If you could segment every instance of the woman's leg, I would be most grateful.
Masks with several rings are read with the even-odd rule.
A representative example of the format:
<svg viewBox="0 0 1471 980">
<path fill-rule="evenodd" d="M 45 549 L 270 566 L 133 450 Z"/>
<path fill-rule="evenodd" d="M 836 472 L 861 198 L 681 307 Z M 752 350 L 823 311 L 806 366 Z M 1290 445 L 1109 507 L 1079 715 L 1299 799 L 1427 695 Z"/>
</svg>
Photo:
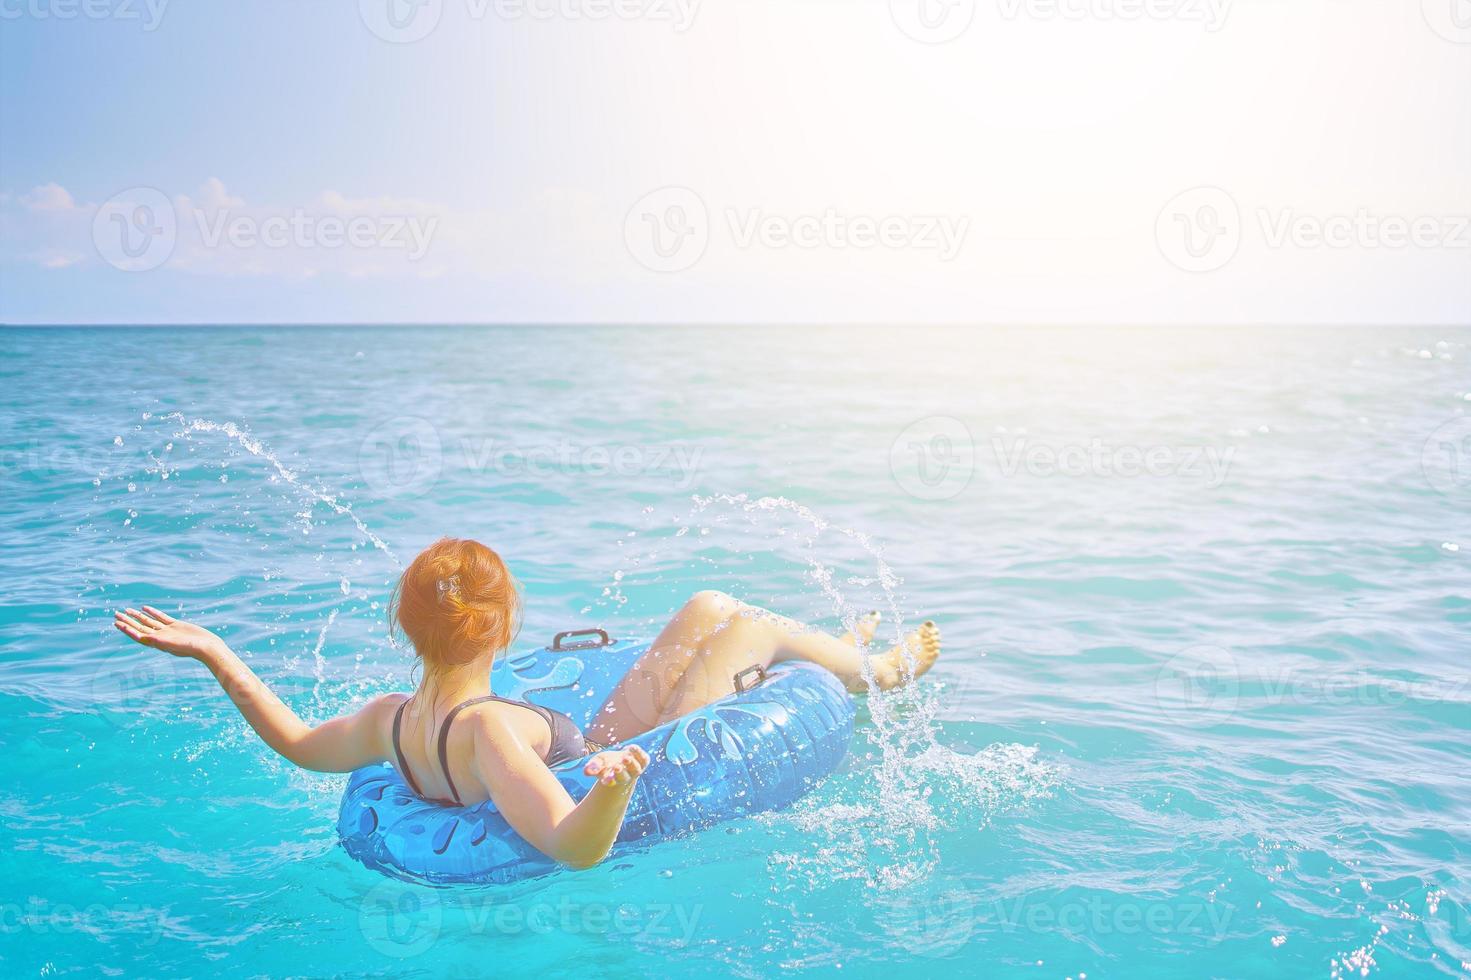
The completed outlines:
<svg viewBox="0 0 1471 980">
<path fill-rule="evenodd" d="M 606 744 L 612 744 L 656 727 L 665 705 L 690 664 L 700 653 L 704 643 L 740 605 L 730 596 L 712 590 L 697 593 L 686 602 L 624 676 L 602 706 L 585 733 L 592 740 Z"/>
<path fill-rule="evenodd" d="M 612 743 L 639 734 L 734 692 L 734 674 L 757 664 L 763 667 L 786 660 L 802 660 L 822 666 L 838 676 L 852 692 L 866 691 L 865 661 L 877 685 L 889 688 L 927 671 L 939 654 L 939 633 L 931 622 L 905 638 L 905 642 L 881 654 L 868 655 L 856 646 L 784 616 L 740 602 L 718 592 L 700 592 L 685 605 L 623 679 L 603 707 L 587 732 L 591 739 Z"/>
</svg>

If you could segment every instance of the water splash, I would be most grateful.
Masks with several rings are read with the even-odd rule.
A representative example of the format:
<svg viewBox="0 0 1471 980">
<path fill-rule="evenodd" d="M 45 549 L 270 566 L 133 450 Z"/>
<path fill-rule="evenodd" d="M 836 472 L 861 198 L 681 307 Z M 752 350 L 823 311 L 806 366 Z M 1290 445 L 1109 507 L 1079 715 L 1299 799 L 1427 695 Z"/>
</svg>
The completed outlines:
<svg viewBox="0 0 1471 980">
<path fill-rule="evenodd" d="M 322 654 L 328 632 L 337 619 L 340 609 L 334 607 L 330 612 L 327 620 L 319 633 L 316 643 L 312 652 L 314 681 L 312 693 L 313 702 L 318 706 L 322 706 L 321 688 L 326 681 L 326 661 Z"/>
<path fill-rule="evenodd" d="M 773 855 L 774 864 L 810 870 L 814 877 L 859 877 L 880 888 L 898 888 L 927 876 L 939 862 L 937 837 L 950 830 L 984 828 L 994 815 L 1048 794 L 1061 780 L 1056 767 L 1038 758 L 1035 747 L 997 744 L 974 753 L 959 752 L 940 742 L 938 685 L 931 683 L 912 684 L 886 692 L 877 687 L 870 664 L 865 661 L 866 709 L 872 724 L 861 726 L 854 752 L 874 761 L 847 779 L 836 777 L 832 790 L 807 799 L 787 814 L 767 819 L 790 821 L 825 843 L 801 855 Z M 627 591 L 642 585 L 644 576 L 658 581 L 670 563 L 670 549 L 699 549 L 694 560 L 711 566 L 710 573 L 721 577 L 707 584 L 722 588 L 733 567 L 705 554 L 740 529 L 740 520 L 756 539 L 751 552 L 774 554 L 789 541 L 826 606 L 850 632 L 866 609 L 880 608 L 896 644 L 906 633 L 901 578 L 888 564 L 879 545 L 862 532 L 832 524 L 810 508 L 785 497 L 715 494 L 693 497 L 688 513 L 671 515 L 665 526 L 656 518 L 623 536 L 624 566 L 614 571 L 598 605 L 627 606 Z M 857 549 L 851 563 L 841 557 L 842 543 Z M 737 557 L 750 557 L 736 542 L 731 549 Z M 905 647 L 903 655 L 912 671 L 912 656 Z"/>
<path fill-rule="evenodd" d="M 213 433 L 225 435 L 241 448 L 270 465 L 281 480 L 301 493 L 306 499 L 326 506 L 336 514 L 350 520 L 362 536 L 392 561 L 397 568 L 403 565 L 388 545 L 354 514 L 350 506 L 340 502 L 338 496 L 319 484 L 310 482 L 281 462 L 275 453 L 248 432 L 232 422 L 221 423 L 199 418 L 188 419 L 181 413 L 176 412 L 161 416 L 163 420 L 177 422 L 183 426 L 177 436 L 185 438 L 192 433 Z M 297 515 L 309 520 L 310 509 Z"/>
<path fill-rule="evenodd" d="M 289 699 L 294 688 L 304 691 L 298 708 L 304 718 L 323 720 L 364 698 L 394 687 L 402 673 L 390 666 L 369 676 L 361 673 L 362 656 L 339 663 L 328 648 L 329 634 L 347 620 L 358 644 L 370 639 L 376 627 L 356 614 L 378 615 L 379 605 L 365 590 L 353 588 L 353 580 L 364 576 L 364 555 L 381 554 L 393 569 L 402 566 L 390 545 L 361 520 L 339 493 L 283 462 L 278 454 L 241 424 L 146 411 L 127 439 L 116 435 L 113 447 L 129 446 L 135 456 L 91 479 L 97 510 L 76 527 L 75 533 L 98 536 L 92 550 L 137 548 L 139 531 L 150 536 L 175 526 L 193 527 L 206 514 L 211 527 L 234 540 L 221 550 L 237 557 L 226 573 L 245 583 L 216 614 L 216 623 L 258 630 L 264 614 L 275 618 L 278 627 L 239 650 L 265 680 Z M 229 443 L 223 458 L 202 460 L 205 469 L 229 469 L 236 450 L 266 464 L 222 491 L 212 479 L 190 479 L 190 467 L 179 465 L 176 446 L 193 453 L 199 435 L 222 435 Z M 302 532 L 341 518 L 346 524 L 346 542 L 338 535 L 299 562 L 277 562 L 300 553 L 294 535 L 283 541 L 278 535 L 300 523 Z M 185 682 L 152 694 L 160 699 L 180 701 L 183 712 L 207 685 L 205 679 L 191 674 Z M 94 583 L 88 575 L 77 599 L 84 615 L 93 593 L 108 605 L 91 611 L 110 614 L 112 582 Z M 267 556 L 253 589 L 239 562 L 255 553 Z M 195 751 L 228 749 L 246 735 L 232 728 L 232 736 L 203 741 Z M 320 603 L 322 587 L 331 587 L 336 603 Z M 303 633 L 301 645 L 291 651 L 287 634 Z M 301 665 L 310 650 L 309 674 Z M 267 494 L 264 507 L 256 492 Z M 345 666 L 345 676 L 332 669 Z"/>
<path fill-rule="evenodd" d="M 823 840 L 821 847 L 796 853 L 774 852 L 768 863 L 775 870 L 784 870 L 813 885 L 828 879 L 855 879 L 888 893 L 927 881 L 941 865 L 941 841 L 948 833 L 971 837 L 1000 816 L 1049 796 L 1062 780 L 1058 767 L 1039 757 L 1037 747 L 997 743 L 969 754 L 934 741 L 906 757 L 898 774 L 887 772 L 884 761 L 873 774 L 880 786 L 875 793 L 870 771 L 860 770 L 835 779 L 824 790 L 799 802 L 791 811 L 767 819 L 788 822 L 807 837 Z"/>
</svg>

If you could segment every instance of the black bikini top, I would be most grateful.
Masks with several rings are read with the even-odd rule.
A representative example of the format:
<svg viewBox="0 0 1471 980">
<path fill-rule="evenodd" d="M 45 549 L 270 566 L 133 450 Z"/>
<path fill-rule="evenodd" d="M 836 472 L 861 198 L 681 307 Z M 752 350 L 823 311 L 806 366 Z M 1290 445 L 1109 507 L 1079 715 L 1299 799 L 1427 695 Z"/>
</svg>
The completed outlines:
<svg viewBox="0 0 1471 980">
<path fill-rule="evenodd" d="M 394 718 L 392 736 L 398 769 L 417 796 L 444 805 L 462 805 L 448 767 L 448 740 L 451 724 L 462 709 L 492 700 L 528 708 L 540 714 L 547 722 L 551 735 L 551 746 L 545 761 L 549 767 L 580 758 L 597 747 L 586 741 L 577 725 L 568 715 L 528 702 L 488 695 L 467 700 L 455 706 L 446 716 L 441 726 L 438 741 L 438 756 L 444 778 L 449 788 L 452 800 L 434 800 L 422 791 L 413 776 L 401 751 L 400 738 L 402 715 L 408 699 L 400 703 Z"/>
</svg>

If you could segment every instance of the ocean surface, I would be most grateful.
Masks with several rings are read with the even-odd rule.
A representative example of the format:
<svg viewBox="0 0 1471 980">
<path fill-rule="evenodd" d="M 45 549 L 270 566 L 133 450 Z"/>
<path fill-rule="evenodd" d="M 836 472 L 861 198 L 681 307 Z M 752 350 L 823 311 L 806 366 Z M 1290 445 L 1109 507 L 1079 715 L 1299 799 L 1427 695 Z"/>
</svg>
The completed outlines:
<svg viewBox="0 0 1471 980">
<path fill-rule="evenodd" d="M 1471 958 L 1471 332 L 1444 329 L 312 328 L 0 329 L 0 749 L 0 975 L 184 975 L 1037 977 L 1465 977 Z M 296 772 L 257 742 L 201 667 L 128 644 L 110 628 L 111 609 L 147 601 L 214 627 L 305 717 L 318 721 L 410 683 L 410 656 L 387 641 L 384 602 L 400 565 L 440 534 L 475 536 L 502 551 L 527 590 L 524 647 L 583 625 L 650 635 L 691 591 L 712 587 L 834 629 L 869 608 L 884 612 L 883 638 L 933 617 L 948 643 L 937 669 L 906 693 L 865 697 L 848 762 L 800 805 L 512 887 L 435 889 L 386 879 L 347 858 L 333 832 L 344 777 Z"/>
</svg>

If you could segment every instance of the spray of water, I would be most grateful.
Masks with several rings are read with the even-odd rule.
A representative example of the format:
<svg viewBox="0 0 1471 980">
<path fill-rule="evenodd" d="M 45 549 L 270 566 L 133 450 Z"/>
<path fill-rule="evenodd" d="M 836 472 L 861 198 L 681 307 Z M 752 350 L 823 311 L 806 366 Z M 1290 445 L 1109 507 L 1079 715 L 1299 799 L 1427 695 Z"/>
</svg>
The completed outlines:
<svg viewBox="0 0 1471 980">
<path fill-rule="evenodd" d="M 283 464 L 277 456 L 260 441 L 232 422 L 220 423 L 202 419 L 187 419 L 180 413 L 171 413 L 162 418 L 179 423 L 183 428 L 176 434 L 183 439 L 191 433 L 216 433 L 223 434 L 247 452 L 270 465 L 280 479 L 312 501 L 328 507 L 333 513 L 348 519 L 371 545 L 381 551 L 397 566 L 401 566 L 400 561 L 387 544 L 370 529 L 352 511 L 350 506 L 340 502 L 338 495 L 307 479 Z"/>
<path fill-rule="evenodd" d="M 335 625 L 350 621 L 360 635 L 364 622 L 340 618 L 344 612 L 379 611 L 379 604 L 363 585 L 354 586 L 352 579 L 365 576 L 365 555 L 381 555 L 379 566 L 395 570 L 402 566 L 393 549 L 358 516 L 340 494 L 288 464 L 243 425 L 181 415 L 144 413 L 132 436 L 117 435 L 113 445 L 120 449 L 138 438 L 157 441 L 139 448 L 137 456 L 95 474 L 97 511 L 77 532 L 107 534 L 96 546 L 97 551 L 138 546 L 139 519 L 149 528 L 180 518 L 196 528 L 202 522 L 230 538 L 229 555 L 259 553 L 267 562 L 258 572 L 258 588 L 245 587 L 257 607 L 274 614 L 289 631 L 303 628 L 301 606 L 291 594 L 304 585 L 315 608 L 322 606 L 318 582 L 323 574 L 338 584 L 321 620 L 313 626 L 298 654 L 280 648 L 280 657 L 257 665 L 270 683 L 282 685 L 282 693 L 309 680 L 310 696 L 300 708 L 313 721 L 339 713 L 345 705 L 393 684 L 395 671 L 383 671 L 381 676 L 359 676 L 362 657 L 350 662 L 351 676 L 336 676 L 328 642 Z M 282 532 L 298 539 L 324 524 L 341 520 L 350 535 L 346 548 L 338 536 L 309 556 L 311 576 L 302 578 L 299 545 L 282 545 Z M 190 671 L 186 681 L 159 695 L 187 700 L 196 685 L 205 682 Z M 243 456 L 260 476 L 250 478 L 231 465 Z M 201 437 L 211 443 L 222 436 L 229 450 L 222 455 L 201 443 Z M 257 655 L 267 645 L 277 655 L 278 637 L 268 637 L 250 650 Z M 82 602 L 91 590 L 107 595 L 112 585 L 84 585 Z M 129 503 L 121 528 L 115 519 L 119 498 Z M 295 672 L 304 655 L 310 664 L 309 678 Z M 197 448 L 207 451 L 199 457 L 182 463 L 181 450 L 193 454 Z M 234 592 L 229 601 L 238 602 L 243 596 Z"/>
<path fill-rule="evenodd" d="M 854 751 L 875 763 L 851 773 L 773 820 L 789 822 L 822 844 L 796 853 L 772 854 L 772 867 L 816 880 L 855 876 L 883 889 L 898 889 L 928 877 L 940 860 L 936 838 L 951 830 L 983 828 L 995 815 L 1049 794 L 1060 774 L 1029 745 L 994 745 L 974 753 L 953 750 L 940 739 L 940 687 L 928 682 L 882 691 L 865 663 L 867 725 L 861 725 Z M 768 553 L 785 548 L 821 596 L 827 612 L 852 632 L 864 610 L 883 610 L 889 630 L 873 645 L 886 646 L 889 633 L 897 644 L 907 632 L 900 578 L 888 564 L 880 547 L 862 532 L 834 525 L 807 507 L 784 497 L 717 494 L 692 497 L 690 509 L 661 521 L 646 507 L 647 526 L 624 537 L 625 558 L 594 606 L 625 606 L 629 590 L 672 564 L 689 564 L 667 554 L 693 539 L 702 553 L 695 560 L 720 566 L 707 552 L 721 543 L 737 558 L 748 556 L 737 536 L 748 531 L 752 550 Z M 872 571 L 840 575 L 838 562 Z M 954 640 L 947 653 L 956 657 Z"/>
</svg>

